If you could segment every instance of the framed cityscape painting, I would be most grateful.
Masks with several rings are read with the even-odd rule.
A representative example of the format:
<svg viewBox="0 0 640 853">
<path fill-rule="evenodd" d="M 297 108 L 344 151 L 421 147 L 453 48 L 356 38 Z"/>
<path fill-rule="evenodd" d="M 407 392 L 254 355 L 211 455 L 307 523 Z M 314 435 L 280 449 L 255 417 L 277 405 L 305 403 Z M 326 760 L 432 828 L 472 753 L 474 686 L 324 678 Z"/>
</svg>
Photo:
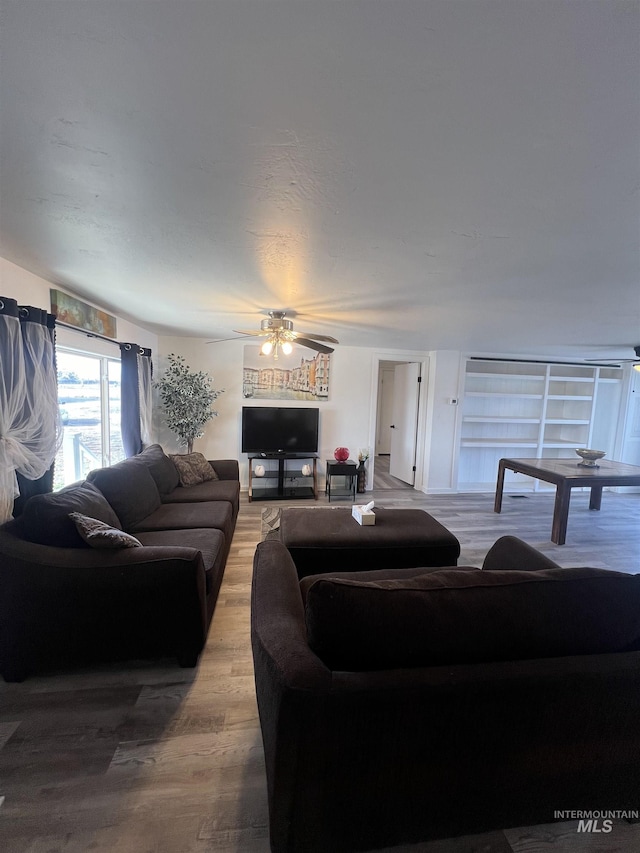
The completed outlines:
<svg viewBox="0 0 640 853">
<path fill-rule="evenodd" d="M 330 372 L 330 354 L 320 353 L 313 354 L 309 349 L 297 347 L 290 356 L 282 356 L 276 361 L 272 357 L 261 355 L 260 347 L 248 345 L 244 347 L 243 376 L 243 397 L 257 399 L 316 401 L 328 400 L 329 394 Z"/>
</svg>

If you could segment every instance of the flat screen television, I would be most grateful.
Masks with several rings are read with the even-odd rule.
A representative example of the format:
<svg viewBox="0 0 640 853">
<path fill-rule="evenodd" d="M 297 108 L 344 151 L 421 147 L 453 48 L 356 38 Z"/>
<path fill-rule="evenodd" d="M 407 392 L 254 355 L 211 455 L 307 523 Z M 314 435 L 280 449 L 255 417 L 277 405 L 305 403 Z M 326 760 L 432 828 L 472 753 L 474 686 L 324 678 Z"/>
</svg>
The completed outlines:
<svg viewBox="0 0 640 853">
<path fill-rule="evenodd" d="M 317 453 L 318 443 L 319 410 L 314 408 L 255 407 L 244 406 L 242 410 L 242 453 L 262 453 L 270 455 Z"/>
</svg>

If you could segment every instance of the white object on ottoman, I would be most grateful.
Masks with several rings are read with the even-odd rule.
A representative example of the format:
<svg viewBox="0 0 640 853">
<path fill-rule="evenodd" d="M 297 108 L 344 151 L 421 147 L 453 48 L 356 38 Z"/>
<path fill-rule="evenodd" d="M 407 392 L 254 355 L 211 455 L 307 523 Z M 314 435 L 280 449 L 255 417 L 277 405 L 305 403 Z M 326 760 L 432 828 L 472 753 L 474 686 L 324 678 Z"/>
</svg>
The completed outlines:
<svg viewBox="0 0 640 853">
<path fill-rule="evenodd" d="M 365 505 L 354 505 L 352 508 L 352 515 L 360 525 L 367 526 L 375 525 L 375 513 L 373 512 L 374 500 Z"/>
</svg>

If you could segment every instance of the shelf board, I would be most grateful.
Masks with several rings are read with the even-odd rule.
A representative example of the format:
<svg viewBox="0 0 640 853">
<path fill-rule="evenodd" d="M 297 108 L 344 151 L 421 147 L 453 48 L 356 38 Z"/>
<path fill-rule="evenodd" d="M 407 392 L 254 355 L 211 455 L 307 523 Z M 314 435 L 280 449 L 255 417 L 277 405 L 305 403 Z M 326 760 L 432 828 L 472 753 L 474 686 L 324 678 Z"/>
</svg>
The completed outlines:
<svg viewBox="0 0 640 853">
<path fill-rule="evenodd" d="M 463 422 L 484 423 L 509 424 L 540 424 L 541 418 L 512 417 L 510 416 L 472 416 L 463 416 Z"/>
<path fill-rule="evenodd" d="M 469 391 L 464 396 L 469 397 L 499 398 L 502 397 L 511 398 L 515 396 L 519 399 L 533 399 L 542 400 L 544 395 L 542 394 L 515 394 L 507 391 L 503 392 L 495 391 L 490 392 L 476 391 Z"/>
<path fill-rule="evenodd" d="M 265 488 L 257 489 L 253 488 L 252 495 L 252 501 L 265 500 L 273 500 L 289 498 L 302 498 L 306 497 L 311 498 L 315 498 L 313 488 L 309 487 L 289 487 L 285 486 L 283 492 L 280 494 L 277 488 Z"/>
<path fill-rule="evenodd" d="M 549 380 L 550 384 L 554 382 L 577 383 L 593 383 L 595 380 L 595 374 L 589 377 L 585 376 L 584 377 L 551 375 L 549 376 Z"/>
<path fill-rule="evenodd" d="M 545 378 L 545 375 L 525 374 L 499 373 L 491 373 L 469 372 L 466 374 L 467 378 L 473 378 L 498 379 L 502 380 L 506 379 L 511 380 L 516 380 L 535 381 L 544 382 Z"/>
<path fill-rule="evenodd" d="M 497 449 L 501 447 L 508 448 L 524 447 L 531 448 L 538 448 L 538 440 L 516 439 L 511 440 L 507 439 L 463 439 L 461 442 L 461 447 L 480 447 Z"/>
<path fill-rule="evenodd" d="M 545 424 L 558 425 L 579 425 L 577 426 L 589 425 L 590 421 L 589 419 L 558 418 L 557 418 L 545 418 Z"/>
<path fill-rule="evenodd" d="M 576 446 L 581 446 L 578 441 L 568 441 L 556 440 L 550 439 L 552 440 L 544 440 L 542 443 L 543 448 L 563 448 L 561 449 L 574 448 L 574 450 Z"/>
<path fill-rule="evenodd" d="M 548 396 L 548 400 L 580 401 L 590 402 L 594 399 L 592 395 L 572 395 L 564 394 L 560 395 L 550 394 Z"/>
</svg>

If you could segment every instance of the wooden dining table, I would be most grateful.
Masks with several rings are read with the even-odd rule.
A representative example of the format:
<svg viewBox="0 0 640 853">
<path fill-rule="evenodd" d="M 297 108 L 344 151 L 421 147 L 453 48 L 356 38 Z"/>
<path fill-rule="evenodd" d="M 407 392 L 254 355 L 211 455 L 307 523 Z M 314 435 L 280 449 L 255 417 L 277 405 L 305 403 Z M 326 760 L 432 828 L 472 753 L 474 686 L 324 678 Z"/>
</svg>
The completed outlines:
<svg viewBox="0 0 640 853">
<path fill-rule="evenodd" d="M 518 459 L 502 458 L 499 463 L 494 509 L 496 513 L 501 513 L 505 473 L 507 469 L 556 485 L 556 493 L 552 524 L 551 541 L 559 545 L 565 545 L 571 489 L 576 488 L 591 488 L 589 510 L 600 510 L 603 488 L 618 486 L 640 486 L 640 466 L 601 459 L 595 467 L 582 465 L 579 460 L 550 458 L 528 459 Z"/>
</svg>

